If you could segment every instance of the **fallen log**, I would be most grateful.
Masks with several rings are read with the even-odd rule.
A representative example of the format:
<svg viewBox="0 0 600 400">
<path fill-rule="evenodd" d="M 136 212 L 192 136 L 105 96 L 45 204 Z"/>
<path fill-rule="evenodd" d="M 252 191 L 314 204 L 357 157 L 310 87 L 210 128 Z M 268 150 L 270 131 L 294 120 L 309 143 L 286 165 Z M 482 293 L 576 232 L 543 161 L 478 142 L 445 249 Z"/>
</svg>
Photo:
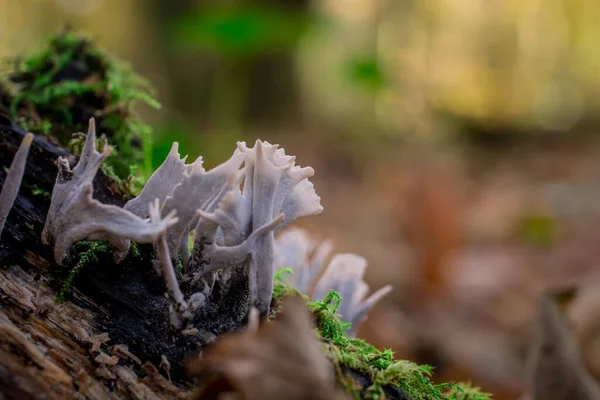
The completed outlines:
<svg viewBox="0 0 600 400">
<path fill-rule="evenodd" d="M 51 249 L 43 245 L 40 238 L 49 204 L 49 197 L 56 175 L 55 162 L 58 156 L 66 156 L 75 161 L 73 156 L 38 136 L 31 147 L 20 192 L 9 215 L 0 243 L 0 390 L 8 398 L 77 398 L 75 394 L 89 398 L 111 398 L 122 394 L 137 398 L 162 398 L 184 393 L 192 384 L 183 372 L 183 361 L 186 355 L 198 350 L 206 341 L 201 332 L 193 336 L 172 336 L 168 326 L 167 300 L 163 295 L 162 283 L 153 273 L 150 248 L 142 248 L 138 257 L 130 257 L 121 265 L 115 265 L 109 254 L 99 256 L 96 261 L 87 265 L 75 279 L 68 300 L 57 304 L 57 295 L 69 271 L 77 262 L 77 251 L 70 255 L 64 268 L 52 262 Z M 25 132 L 4 117 L 0 122 L 0 159 L 3 168 L 8 166 Z M 100 171 L 94 182 L 94 197 L 105 203 L 123 205 L 124 201 L 113 181 Z M 177 384 L 170 383 L 153 365 L 159 365 L 162 356 L 170 360 L 174 369 L 168 373 Z M 0 186 L 6 174 L 2 172 Z"/>
</svg>

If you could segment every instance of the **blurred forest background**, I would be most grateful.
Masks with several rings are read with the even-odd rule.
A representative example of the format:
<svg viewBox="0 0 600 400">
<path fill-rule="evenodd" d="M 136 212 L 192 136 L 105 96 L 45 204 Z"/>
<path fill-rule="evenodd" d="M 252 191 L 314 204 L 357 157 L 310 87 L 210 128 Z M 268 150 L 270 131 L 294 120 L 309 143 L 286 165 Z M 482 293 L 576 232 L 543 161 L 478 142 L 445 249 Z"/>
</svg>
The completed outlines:
<svg viewBox="0 0 600 400">
<path fill-rule="evenodd" d="M 261 139 L 279 143 L 303 165 L 313 166 L 317 174 L 313 180 L 326 211 L 301 223 L 320 239 L 333 238 L 338 252 L 355 252 L 369 259 L 368 281 L 374 289 L 391 282 L 395 289 L 360 328 L 359 335 L 380 347 L 392 347 L 398 356 L 435 365 L 438 379 L 471 380 L 501 399 L 516 399 L 523 389 L 529 344 L 533 337 L 537 294 L 545 288 L 578 281 L 592 282 L 600 255 L 600 95 L 600 2 L 589 0 L 151 0 L 0 0 L 0 58 L 13 57 L 36 50 L 47 36 L 67 26 L 90 35 L 101 46 L 130 64 L 155 84 L 162 108 L 159 112 L 140 105 L 138 112 L 153 126 L 153 164 L 158 166 L 175 140 L 190 158 L 203 154 L 207 168 L 225 160 L 235 148 L 235 141 Z"/>
</svg>

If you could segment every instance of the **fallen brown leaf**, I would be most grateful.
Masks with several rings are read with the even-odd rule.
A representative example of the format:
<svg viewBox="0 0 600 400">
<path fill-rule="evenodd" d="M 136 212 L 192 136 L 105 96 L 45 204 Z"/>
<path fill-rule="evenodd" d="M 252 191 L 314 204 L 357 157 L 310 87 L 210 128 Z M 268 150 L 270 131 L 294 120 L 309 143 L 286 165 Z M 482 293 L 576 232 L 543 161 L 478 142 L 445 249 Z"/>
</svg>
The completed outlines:
<svg viewBox="0 0 600 400">
<path fill-rule="evenodd" d="M 346 394 L 335 386 L 332 365 L 323 353 L 320 345 L 314 333 L 309 312 L 300 296 L 283 299 L 282 306 L 283 310 L 274 321 L 263 323 L 256 332 L 248 331 L 224 336 L 199 359 L 192 360 L 188 365 L 188 372 L 202 380 L 204 384 L 197 394 L 196 400 L 223 399 L 266 400 L 272 399 L 305 400 L 341 400 L 347 398 Z"/>
<path fill-rule="evenodd" d="M 556 300 L 549 295 L 543 295 L 540 306 L 539 321 L 540 327 L 538 340 L 535 348 L 532 379 L 531 400 L 591 400 L 600 399 L 600 388 L 586 370 L 579 357 L 577 346 L 564 317 L 560 312 Z"/>
</svg>

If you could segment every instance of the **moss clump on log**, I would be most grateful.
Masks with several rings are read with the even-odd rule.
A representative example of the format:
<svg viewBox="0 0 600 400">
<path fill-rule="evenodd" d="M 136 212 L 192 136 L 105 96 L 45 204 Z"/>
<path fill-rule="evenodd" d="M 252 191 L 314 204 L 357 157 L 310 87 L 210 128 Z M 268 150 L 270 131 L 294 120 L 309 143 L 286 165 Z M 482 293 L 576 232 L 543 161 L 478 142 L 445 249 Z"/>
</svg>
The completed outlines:
<svg viewBox="0 0 600 400">
<path fill-rule="evenodd" d="M 321 301 L 308 302 L 307 306 L 313 313 L 319 335 L 327 343 L 328 355 L 334 364 L 337 379 L 354 399 L 381 399 L 385 398 L 421 400 L 490 400 L 489 395 L 470 385 L 453 383 L 433 384 L 429 378 L 432 374 L 432 368 L 426 365 L 419 365 L 409 361 L 395 359 L 392 350 L 379 350 L 363 340 L 351 338 L 344 332 L 347 324 L 338 319 L 337 310 L 343 300 L 336 291 L 332 291 Z M 282 269 L 276 274 L 273 301 L 276 305 L 285 296 L 297 294 L 296 290 L 284 284 L 285 275 L 292 273 L 291 269 Z"/>
<path fill-rule="evenodd" d="M 151 129 L 133 112 L 132 107 L 137 100 L 155 108 L 160 108 L 160 104 L 153 98 L 154 90 L 149 82 L 135 73 L 128 64 L 116 60 L 105 52 L 97 48 L 89 38 L 69 31 L 65 31 L 49 38 L 43 48 L 27 57 L 8 60 L 12 68 L 7 74 L 7 79 L 0 87 L 0 110 L 27 131 L 50 136 L 56 139 L 61 146 L 70 148 L 76 154 L 79 147 L 80 138 L 71 136 L 75 132 L 86 132 L 89 118 L 95 117 L 100 131 L 104 133 L 117 150 L 107 161 L 104 171 L 114 178 L 125 195 L 134 195 L 141 187 L 141 183 L 131 179 L 135 175 L 148 176 L 151 171 Z"/>
</svg>

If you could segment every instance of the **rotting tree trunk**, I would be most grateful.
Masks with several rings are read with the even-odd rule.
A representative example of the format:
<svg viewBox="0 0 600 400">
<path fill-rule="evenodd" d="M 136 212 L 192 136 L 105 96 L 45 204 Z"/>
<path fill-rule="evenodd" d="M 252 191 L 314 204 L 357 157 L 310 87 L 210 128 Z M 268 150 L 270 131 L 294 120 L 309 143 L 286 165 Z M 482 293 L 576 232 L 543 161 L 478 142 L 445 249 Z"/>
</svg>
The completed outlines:
<svg viewBox="0 0 600 400">
<path fill-rule="evenodd" d="M 8 218 L 0 243 L 0 399 L 130 398 L 137 399 L 172 398 L 189 394 L 190 381 L 185 378 L 182 366 L 184 357 L 197 351 L 203 338 L 170 335 L 166 304 L 160 280 L 153 276 L 149 249 L 141 249 L 141 256 L 117 266 L 113 264 L 109 256 L 87 267 L 90 271 L 83 270 L 68 301 L 55 305 L 57 294 L 68 271 L 77 261 L 71 256 L 62 268 L 53 262 L 51 249 L 41 243 L 41 233 L 49 203 L 49 197 L 38 193 L 52 191 L 57 171 L 55 163 L 58 156 L 69 156 L 64 151 L 38 137 L 32 144 L 21 189 Z M 25 132 L 5 119 L 0 119 L 0 165 L 8 167 Z M 94 197 L 105 203 L 120 204 L 124 203 L 112 181 L 100 172 L 94 180 Z M 160 365 L 162 354 L 174 365 L 171 373 L 174 385 L 154 367 Z M 0 185 L 7 174 L 0 172 Z"/>
<path fill-rule="evenodd" d="M 40 137 L 36 137 L 30 150 L 21 187 L 0 239 L 0 399 L 111 399 L 115 398 L 144 399 L 188 398 L 193 395 L 195 382 L 186 375 L 184 368 L 186 358 L 198 354 L 220 334 L 240 328 L 242 311 L 232 309 L 228 297 L 244 295 L 247 290 L 240 286 L 216 287 L 218 293 L 213 304 L 209 301 L 203 313 L 195 318 L 195 329 L 186 334 L 171 331 L 169 324 L 168 300 L 164 295 L 164 282 L 154 272 L 152 246 L 140 246 L 138 256 L 129 255 L 122 264 L 114 264 L 111 253 L 101 253 L 77 275 L 66 301 L 56 304 L 57 296 L 69 273 L 79 261 L 79 255 L 72 248 L 62 267 L 53 262 L 52 249 L 41 242 L 41 235 L 57 171 L 56 161 L 59 156 L 67 157 L 73 166 L 76 161 L 75 157 Z M 26 133 L 0 114 L 0 188 L 4 181 L 7 168 Z M 94 198 L 104 203 L 123 205 L 124 201 L 115 183 L 100 171 L 94 179 Z M 372 384 L 364 374 L 343 367 L 344 373 L 365 389 Z M 407 399 L 399 390 L 388 385 L 385 389 L 389 399 Z M 170 365 L 169 371 L 161 367 L 164 357 Z"/>
</svg>

